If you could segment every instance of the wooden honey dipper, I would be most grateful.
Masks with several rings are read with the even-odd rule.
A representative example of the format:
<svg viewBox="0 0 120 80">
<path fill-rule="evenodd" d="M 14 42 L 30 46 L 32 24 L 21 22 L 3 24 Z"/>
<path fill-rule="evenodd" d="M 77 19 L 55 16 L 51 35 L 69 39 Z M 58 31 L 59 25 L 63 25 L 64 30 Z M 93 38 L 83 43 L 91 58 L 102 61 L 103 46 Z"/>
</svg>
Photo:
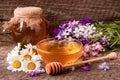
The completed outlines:
<svg viewBox="0 0 120 80">
<path fill-rule="evenodd" d="M 108 59 L 113 59 L 117 58 L 117 53 L 113 52 L 109 53 L 108 55 L 101 57 L 99 57 L 92 59 L 84 61 L 81 61 L 77 63 L 69 64 L 63 65 L 59 62 L 52 62 L 46 65 L 45 68 L 47 74 L 54 75 L 61 73 L 63 70 L 65 68 L 73 66 L 77 66 L 78 65 L 87 63 L 101 60 Z"/>
</svg>

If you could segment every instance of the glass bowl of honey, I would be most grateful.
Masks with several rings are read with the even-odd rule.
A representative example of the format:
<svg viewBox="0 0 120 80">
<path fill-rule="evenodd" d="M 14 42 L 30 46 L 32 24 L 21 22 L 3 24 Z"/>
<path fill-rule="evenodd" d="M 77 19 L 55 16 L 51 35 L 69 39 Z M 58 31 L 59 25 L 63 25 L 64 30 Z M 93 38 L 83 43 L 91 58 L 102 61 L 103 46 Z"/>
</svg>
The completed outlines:
<svg viewBox="0 0 120 80">
<path fill-rule="evenodd" d="M 36 44 L 37 48 L 37 50 L 38 54 L 42 57 L 43 61 L 47 64 L 51 62 L 59 62 L 63 64 L 63 65 L 66 64 L 73 63 L 78 60 L 78 58 L 82 56 L 82 50 L 83 52 L 82 46 L 83 48 L 82 43 L 78 43 L 74 41 L 60 40 L 56 40 L 52 38 L 48 38 L 50 39 L 46 39 L 42 40 Z"/>
</svg>

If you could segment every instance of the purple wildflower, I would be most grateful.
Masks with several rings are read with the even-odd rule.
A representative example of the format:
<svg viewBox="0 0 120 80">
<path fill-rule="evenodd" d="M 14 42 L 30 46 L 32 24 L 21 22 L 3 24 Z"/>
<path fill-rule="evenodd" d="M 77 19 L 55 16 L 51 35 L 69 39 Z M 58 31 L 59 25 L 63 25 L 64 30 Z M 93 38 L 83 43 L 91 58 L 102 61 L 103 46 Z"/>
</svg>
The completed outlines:
<svg viewBox="0 0 120 80">
<path fill-rule="evenodd" d="M 43 69 L 42 67 L 40 70 L 40 73 L 44 73 L 45 71 L 44 67 Z"/>
<path fill-rule="evenodd" d="M 62 29 L 57 28 L 56 27 L 53 31 L 54 34 L 58 34 L 61 30 Z"/>
<path fill-rule="evenodd" d="M 106 64 L 108 63 L 105 62 L 101 63 L 98 67 L 99 70 L 103 70 L 106 71 L 110 69 L 110 67 Z"/>
<path fill-rule="evenodd" d="M 90 71 L 90 66 L 88 65 L 86 65 L 81 68 L 85 71 Z"/>
<path fill-rule="evenodd" d="M 106 41 L 102 39 L 101 41 L 100 39 L 100 44 L 105 45 L 106 43 Z"/>
<path fill-rule="evenodd" d="M 83 45 L 85 45 L 89 43 L 89 40 L 86 39 L 82 41 Z"/>
<path fill-rule="evenodd" d="M 101 39 L 100 42 L 100 44 L 105 45 L 109 45 L 109 41 Z"/>
<path fill-rule="evenodd" d="M 61 28 L 63 31 L 67 26 L 68 28 L 68 23 L 65 23 L 61 26 L 58 27 Z"/>
<path fill-rule="evenodd" d="M 38 75 L 37 71 L 33 71 L 30 75 L 30 77 L 34 77 L 38 76 Z"/>
<path fill-rule="evenodd" d="M 30 77 L 34 77 L 38 76 L 39 73 L 44 73 L 45 71 L 45 69 L 43 68 L 39 68 L 37 69 L 30 74 Z"/>
<path fill-rule="evenodd" d="M 106 71 L 110 69 L 110 67 L 109 66 L 105 66 L 104 71 Z"/>
<path fill-rule="evenodd" d="M 74 31 L 76 26 L 72 25 L 71 24 L 72 31 Z"/>
<path fill-rule="evenodd" d="M 82 25 L 87 25 L 85 24 L 90 23 L 94 20 L 87 18 L 82 18 L 81 17 L 80 22 Z"/>
</svg>

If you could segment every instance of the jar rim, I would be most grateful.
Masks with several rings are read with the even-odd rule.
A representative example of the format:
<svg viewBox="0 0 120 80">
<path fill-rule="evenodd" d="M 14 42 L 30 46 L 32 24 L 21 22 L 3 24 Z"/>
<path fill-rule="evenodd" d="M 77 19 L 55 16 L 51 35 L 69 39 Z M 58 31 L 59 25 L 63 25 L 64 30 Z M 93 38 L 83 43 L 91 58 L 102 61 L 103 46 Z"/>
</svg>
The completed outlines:
<svg viewBox="0 0 120 80">
<path fill-rule="evenodd" d="M 47 41 L 54 40 L 54 38 L 46 38 L 48 39 L 44 39 L 38 42 L 36 45 L 38 51 L 42 52 L 41 55 L 42 53 L 47 54 L 51 54 L 51 53 L 55 55 L 55 54 L 53 53 L 58 53 L 56 55 L 62 55 L 60 54 L 65 55 L 70 55 L 65 53 L 67 52 L 51 52 L 41 49 L 40 48 L 40 44 Z M 73 54 L 82 50 L 83 45 L 81 41 L 79 44 L 79 49 L 73 50 L 72 49 L 71 54 Z M 74 42 L 73 40 L 72 42 Z M 76 41 L 75 43 L 77 43 Z"/>
</svg>

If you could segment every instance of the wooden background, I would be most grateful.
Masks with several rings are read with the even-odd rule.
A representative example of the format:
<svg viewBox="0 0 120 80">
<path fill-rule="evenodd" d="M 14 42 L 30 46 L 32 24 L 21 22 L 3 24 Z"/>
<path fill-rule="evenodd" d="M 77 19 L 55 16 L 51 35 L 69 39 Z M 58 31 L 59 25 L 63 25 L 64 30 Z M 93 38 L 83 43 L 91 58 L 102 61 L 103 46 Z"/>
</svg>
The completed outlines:
<svg viewBox="0 0 120 80">
<path fill-rule="evenodd" d="M 120 16 L 120 0 L 0 0 L 0 19 L 11 19 L 9 18 L 13 17 L 13 11 L 16 7 L 27 6 L 35 6 L 43 8 L 44 11 L 43 16 L 49 20 L 51 22 L 56 24 L 60 24 L 64 22 L 65 21 L 67 21 L 73 19 L 73 18 L 78 19 L 81 17 L 88 17 L 94 19 L 105 20 L 119 18 Z"/>
<path fill-rule="evenodd" d="M 74 19 L 80 20 L 78 19 L 86 17 L 98 20 L 108 20 L 119 19 L 120 17 L 120 0 L 0 0 L 0 20 L 1 22 L 7 20 L 14 16 L 13 13 L 13 12 L 16 7 L 20 7 L 33 6 L 40 7 L 44 10 L 43 15 L 52 25 L 49 29 L 50 34 L 53 31 L 54 27 L 58 27 L 58 25 L 62 24 L 67 21 Z M 1 31 L 1 27 L 0 25 L 0 29 Z"/>
</svg>

